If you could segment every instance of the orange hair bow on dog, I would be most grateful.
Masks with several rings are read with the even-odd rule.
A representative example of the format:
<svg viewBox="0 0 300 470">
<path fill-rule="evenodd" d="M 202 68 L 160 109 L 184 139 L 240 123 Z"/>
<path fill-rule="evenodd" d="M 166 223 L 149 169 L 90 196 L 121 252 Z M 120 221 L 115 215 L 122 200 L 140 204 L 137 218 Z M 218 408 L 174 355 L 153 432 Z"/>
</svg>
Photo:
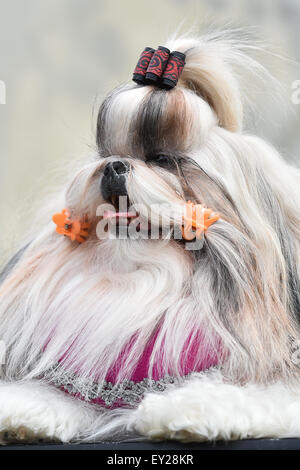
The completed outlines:
<svg viewBox="0 0 300 470">
<path fill-rule="evenodd" d="M 184 223 L 182 229 L 182 235 L 185 240 L 192 240 L 196 238 L 200 239 L 205 231 L 214 223 L 220 218 L 220 215 L 211 209 L 206 208 L 201 204 L 195 204 L 189 200 L 185 206 L 185 213 L 183 217 Z"/>
<path fill-rule="evenodd" d="M 86 222 L 82 222 L 78 220 L 72 220 L 70 217 L 70 213 L 68 209 L 63 209 L 61 213 L 57 213 L 53 215 L 52 220 L 56 225 L 56 232 L 63 235 L 69 237 L 73 241 L 77 241 L 80 243 L 85 242 L 88 236 L 88 231 L 90 224 Z"/>
</svg>

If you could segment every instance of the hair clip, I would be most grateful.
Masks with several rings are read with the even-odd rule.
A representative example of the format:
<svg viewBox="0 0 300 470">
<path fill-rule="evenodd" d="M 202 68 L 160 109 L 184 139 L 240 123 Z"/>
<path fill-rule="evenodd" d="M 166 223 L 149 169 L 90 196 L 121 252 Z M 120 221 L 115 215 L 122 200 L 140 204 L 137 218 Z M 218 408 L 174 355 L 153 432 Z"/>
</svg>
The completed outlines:
<svg viewBox="0 0 300 470">
<path fill-rule="evenodd" d="M 167 65 L 162 76 L 162 86 L 170 89 L 176 86 L 177 82 L 185 64 L 185 54 L 177 51 L 173 51 L 170 55 Z"/>
<path fill-rule="evenodd" d="M 168 48 L 161 46 L 156 50 L 148 47 L 144 49 L 135 68 L 133 75 L 133 81 L 141 85 L 146 85 L 150 84 L 155 85 L 161 88 L 170 89 L 176 86 L 177 82 L 185 64 L 185 54 L 177 51 L 170 52 Z"/>
<path fill-rule="evenodd" d="M 53 215 L 52 220 L 56 225 L 56 232 L 63 235 L 69 237 L 73 241 L 77 241 L 80 243 L 85 242 L 88 236 L 88 231 L 90 224 L 86 222 L 82 222 L 78 220 L 74 220 L 70 218 L 70 213 L 68 209 L 63 209 L 61 213 L 57 213 Z"/>
<path fill-rule="evenodd" d="M 147 70 L 145 78 L 147 82 L 153 84 L 157 84 L 160 80 L 163 74 L 168 62 L 170 54 L 170 50 L 160 45 L 154 53 L 152 57 Z"/>
<path fill-rule="evenodd" d="M 151 60 L 153 55 L 155 51 L 153 48 L 148 47 L 147 46 L 141 54 L 138 62 L 135 68 L 133 75 L 133 81 L 134 81 L 139 84 L 144 84 L 146 73 Z"/>
<path fill-rule="evenodd" d="M 192 240 L 196 238 L 200 239 L 205 231 L 214 223 L 220 218 L 220 215 L 211 209 L 206 208 L 201 204 L 195 204 L 189 200 L 185 206 L 185 213 L 183 219 L 184 223 L 182 227 L 182 235 L 185 240 Z"/>
</svg>

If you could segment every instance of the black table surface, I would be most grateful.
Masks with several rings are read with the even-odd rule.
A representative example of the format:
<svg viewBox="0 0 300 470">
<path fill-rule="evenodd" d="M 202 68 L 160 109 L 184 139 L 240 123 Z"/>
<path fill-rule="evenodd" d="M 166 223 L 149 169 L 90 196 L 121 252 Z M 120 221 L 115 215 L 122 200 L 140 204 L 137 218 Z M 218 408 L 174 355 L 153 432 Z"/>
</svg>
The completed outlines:
<svg viewBox="0 0 300 470">
<path fill-rule="evenodd" d="M 141 450 L 156 451 L 176 451 L 180 452 L 185 451 L 200 451 L 248 450 L 268 450 L 300 450 L 300 439 L 294 438 L 288 438 L 286 439 L 249 439 L 225 442 L 225 441 L 194 443 L 185 443 L 174 441 L 148 441 L 113 443 L 112 442 L 100 443 L 62 444 L 53 443 L 33 444 L 19 444 L 0 446 L 0 450 L 52 450 L 93 450 L 117 452 L 121 451 L 137 451 Z"/>
</svg>

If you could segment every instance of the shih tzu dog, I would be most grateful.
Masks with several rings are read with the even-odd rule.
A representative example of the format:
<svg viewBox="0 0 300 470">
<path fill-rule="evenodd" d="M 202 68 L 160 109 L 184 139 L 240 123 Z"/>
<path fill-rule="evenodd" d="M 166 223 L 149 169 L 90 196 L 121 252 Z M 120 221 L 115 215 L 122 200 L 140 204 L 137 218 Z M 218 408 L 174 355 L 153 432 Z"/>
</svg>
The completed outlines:
<svg viewBox="0 0 300 470">
<path fill-rule="evenodd" d="M 97 153 L 76 173 L 59 202 L 53 204 L 53 215 L 4 271 L 0 288 L 0 339 L 5 348 L 0 389 L 0 429 L 3 443 L 9 439 L 57 439 L 64 442 L 87 439 L 168 438 L 184 440 L 203 440 L 300 436 L 300 372 L 299 368 L 300 308 L 300 171 L 286 163 L 274 148 L 260 138 L 243 133 L 243 92 L 239 77 L 250 69 L 260 75 L 268 73 L 248 54 L 249 44 L 221 34 L 211 34 L 203 37 L 173 39 L 164 47 L 144 49 L 134 71 L 133 81 L 114 89 L 100 105 L 97 123 Z"/>
</svg>

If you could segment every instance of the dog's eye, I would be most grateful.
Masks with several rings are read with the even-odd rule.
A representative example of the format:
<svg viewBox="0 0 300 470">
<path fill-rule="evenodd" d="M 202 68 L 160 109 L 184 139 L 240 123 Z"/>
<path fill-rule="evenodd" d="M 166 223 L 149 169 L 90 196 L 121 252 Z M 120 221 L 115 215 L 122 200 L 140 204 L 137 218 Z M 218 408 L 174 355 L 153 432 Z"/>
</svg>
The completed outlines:
<svg viewBox="0 0 300 470">
<path fill-rule="evenodd" d="M 175 163 L 174 159 L 167 155 L 163 154 L 159 154 L 155 155 L 152 155 L 148 157 L 147 156 L 146 162 L 152 164 L 152 163 L 164 168 L 173 168 L 175 167 Z"/>
</svg>

